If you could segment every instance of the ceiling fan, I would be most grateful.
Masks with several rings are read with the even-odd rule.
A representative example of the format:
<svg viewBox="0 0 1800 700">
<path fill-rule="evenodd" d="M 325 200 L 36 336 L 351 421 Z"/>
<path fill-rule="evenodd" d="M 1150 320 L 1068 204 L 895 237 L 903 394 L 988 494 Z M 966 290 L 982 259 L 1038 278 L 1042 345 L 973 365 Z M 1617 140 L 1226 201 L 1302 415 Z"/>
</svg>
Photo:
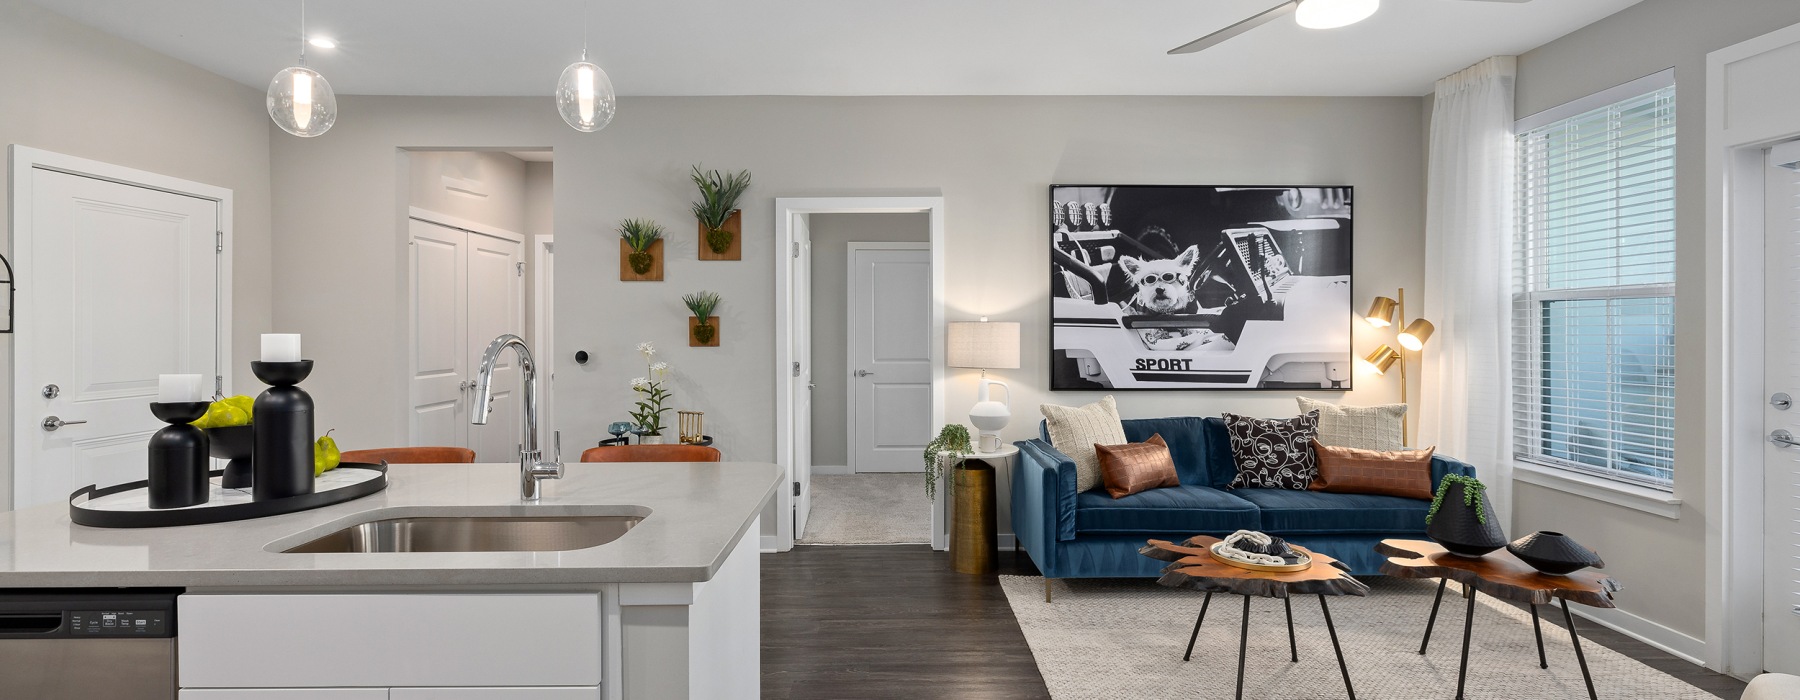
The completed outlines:
<svg viewBox="0 0 1800 700">
<path fill-rule="evenodd" d="M 1289 0 L 1265 11 L 1220 30 L 1168 51 L 1172 55 L 1199 52 L 1282 17 L 1292 14 L 1300 26 L 1313 29 L 1330 29 L 1350 25 L 1368 18 L 1379 8 L 1380 0 Z M 1463 0 L 1461 1 L 1523 3 L 1532 0 Z"/>
</svg>

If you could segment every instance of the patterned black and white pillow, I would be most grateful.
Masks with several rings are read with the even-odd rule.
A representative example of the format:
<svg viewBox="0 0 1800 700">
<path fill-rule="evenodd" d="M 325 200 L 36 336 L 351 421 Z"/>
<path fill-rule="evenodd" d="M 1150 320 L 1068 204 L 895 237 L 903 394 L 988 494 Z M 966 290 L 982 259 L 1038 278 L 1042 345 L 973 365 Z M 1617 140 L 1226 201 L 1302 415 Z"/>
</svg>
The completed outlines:
<svg viewBox="0 0 1800 700">
<path fill-rule="evenodd" d="M 1284 419 L 1260 419 L 1227 413 L 1223 415 L 1238 471 L 1229 488 L 1273 488 L 1305 491 L 1318 472 L 1310 442 L 1317 436 L 1319 412 L 1315 410 L 1294 418 Z"/>
</svg>

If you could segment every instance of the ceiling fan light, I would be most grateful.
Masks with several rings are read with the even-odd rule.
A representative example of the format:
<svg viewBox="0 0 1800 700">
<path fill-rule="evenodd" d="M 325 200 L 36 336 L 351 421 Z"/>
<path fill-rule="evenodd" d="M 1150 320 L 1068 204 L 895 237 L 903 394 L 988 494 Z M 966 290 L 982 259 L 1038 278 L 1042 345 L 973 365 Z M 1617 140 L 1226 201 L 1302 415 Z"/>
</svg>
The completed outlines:
<svg viewBox="0 0 1800 700">
<path fill-rule="evenodd" d="M 1295 12 L 1295 20 L 1300 26 L 1311 29 L 1332 29 L 1347 26 L 1361 21 L 1373 15 L 1379 8 L 1380 0 L 1301 0 Z"/>
</svg>

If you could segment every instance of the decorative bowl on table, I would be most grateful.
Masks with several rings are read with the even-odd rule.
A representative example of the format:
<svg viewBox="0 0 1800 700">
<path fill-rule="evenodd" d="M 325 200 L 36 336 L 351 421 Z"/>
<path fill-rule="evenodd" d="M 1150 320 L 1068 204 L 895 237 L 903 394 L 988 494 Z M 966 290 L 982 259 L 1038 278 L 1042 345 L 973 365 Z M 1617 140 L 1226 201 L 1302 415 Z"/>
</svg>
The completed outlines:
<svg viewBox="0 0 1800 700">
<path fill-rule="evenodd" d="M 1507 550 L 1522 561 L 1544 574 L 1562 576 L 1587 568 L 1604 568 L 1605 564 L 1598 554 L 1560 533 L 1551 531 L 1540 531 L 1516 540 L 1507 546 Z"/>
<path fill-rule="evenodd" d="M 1495 517 L 1488 517 L 1495 512 L 1485 492 L 1485 486 L 1472 477 L 1450 475 L 1443 478 L 1427 518 L 1426 534 L 1452 554 L 1470 558 L 1478 558 L 1508 545 L 1504 534 Z"/>
<path fill-rule="evenodd" d="M 1254 571 L 1277 572 L 1294 572 L 1307 570 L 1312 564 L 1312 558 L 1303 550 L 1293 547 L 1280 538 L 1253 531 L 1239 531 L 1212 545 L 1207 549 L 1215 559 L 1230 566 Z"/>
</svg>

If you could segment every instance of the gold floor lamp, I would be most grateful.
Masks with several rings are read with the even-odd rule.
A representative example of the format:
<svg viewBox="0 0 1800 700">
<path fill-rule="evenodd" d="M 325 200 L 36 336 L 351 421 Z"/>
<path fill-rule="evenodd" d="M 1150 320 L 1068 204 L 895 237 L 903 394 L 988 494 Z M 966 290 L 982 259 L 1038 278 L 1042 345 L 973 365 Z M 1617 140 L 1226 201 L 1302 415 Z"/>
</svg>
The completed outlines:
<svg viewBox="0 0 1800 700">
<path fill-rule="evenodd" d="M 1404 289 L 1400 288 L 1395 297 L 1378 296 L 1374 299 L 1365 318 L 1371 325 L 1380 328 L 1392 327 L 1401 329 L 1396 336 L 1396 341 L 1402 348 L 1398 351 L 1387 344 L 1381 345 L 1363 359 L 1378 374 L 1385 375 L 1397 361 L 1399 367 L 1401 402 L 1410 410 L 1406 380 L 1407 352 L 1419 352 L 1435 330 L 1434 324 L 1423 318 L 1416 318 L 1406 322 L 1404 302 Z M 1410 443 L 1408 427 L 1411 417 L 1403 414 L 1402 427 L 1402 443 Z"/>
</svg>

